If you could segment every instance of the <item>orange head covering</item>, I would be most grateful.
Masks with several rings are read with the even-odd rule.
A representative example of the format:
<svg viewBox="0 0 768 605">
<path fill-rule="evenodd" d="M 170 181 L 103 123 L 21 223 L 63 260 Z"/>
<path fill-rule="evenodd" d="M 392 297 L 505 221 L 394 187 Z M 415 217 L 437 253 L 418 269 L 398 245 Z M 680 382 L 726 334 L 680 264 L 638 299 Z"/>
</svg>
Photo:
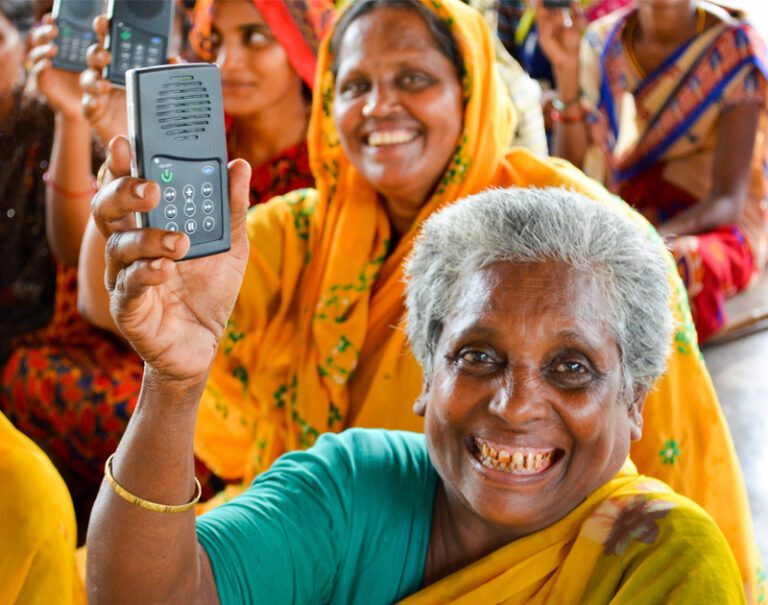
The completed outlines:
<svg viewBox="0 0 768 605">
<path fill-rule="evenodd" d="M 331 0 L 251 0 L 261 14 L 275 37 L 287 53 L 290 64 L 308 86 L 313 88 L 317 52 L 321 41 L 333 21 L 335 11 Z M 202 59 L 212 61 L 214 57 L 211 45 L 211 31 L 215 0 L 197 0 L 194 12 L 192 31 L 190 33 L 190 43 L 195 51 Z"/>
</svg>

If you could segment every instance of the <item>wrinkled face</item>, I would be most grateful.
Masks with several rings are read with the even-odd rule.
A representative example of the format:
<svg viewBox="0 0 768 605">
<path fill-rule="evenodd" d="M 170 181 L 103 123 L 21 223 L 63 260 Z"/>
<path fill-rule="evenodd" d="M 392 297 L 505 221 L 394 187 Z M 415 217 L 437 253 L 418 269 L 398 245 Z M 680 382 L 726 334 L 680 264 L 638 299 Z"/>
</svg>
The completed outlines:
<svg viewBox="0 0 768 605">
<path fill-rule="evenodd" d="M 21 78 L 25 51 L 23 39 L 16 28 L 0 13 L 0 99 L 6 99 L 12 92 L 14 86 Z"/>
<path fill-rule="evenodd" d="M 221 69 L 223 98 L 225 112 L 235 117 L 256 114 L 284 100 L 290 95 L 301 95 L 302 85 L 301 79 L 289 63 L 287 52 L 272 34 L 264 19 L 250 0 L 235 1 L 229 0 L 215 2 L 215 11 L 212 26 L 212 41 L 217 63 Z"/>
<path fill-rule="evenodd" d="M 464 281 L 460 302 L 439 336 L 433 374 L 418 406 L 427 406 L 425 427 L 431 459 L 443 481 L 453 516 L 492 526 L 516 537 L 540 530 L 560 519 L 618 472 L 628 454 L 631 438 L 640 438 L 640 410 L 620 400 L 621 384 L 620 355 L 607 321 L 609 305 L 592 276 L 556 262 L 524 264 L 499 261 Z"/>
<path fill-rule="evenodd" d="M 374 188 L 388 199 L 407 200 L 418 207 L 424 202 L 444 171 L 455 150 L 462 127 L 463 113 L 462 87 L 454 65 L 440 50 L 427 25 L 418 14 L 408 10 L 384 7 L 358 17 L 346 30 L 338 53 L 341 58 L 337 75 L 333 113 L 344 149 L 350 160 Z"/>
</svg>

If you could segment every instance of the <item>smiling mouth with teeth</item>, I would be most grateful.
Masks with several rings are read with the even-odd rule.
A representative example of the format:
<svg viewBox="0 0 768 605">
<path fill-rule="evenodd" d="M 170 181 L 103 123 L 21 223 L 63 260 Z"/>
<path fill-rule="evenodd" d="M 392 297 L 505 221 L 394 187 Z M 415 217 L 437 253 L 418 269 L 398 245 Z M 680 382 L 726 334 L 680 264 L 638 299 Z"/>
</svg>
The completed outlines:
<svg viewBox="0 0 768 605">
<path fill-rule="evenodd" d="M 516 475 L 533 475 L 542 473 L 551 467 L 556 460 L 558 449 L 512 448 L 503 448 L 475 436 L 474 441 L 477 458 L 484 467 Z"/>
<path fill-rule="evenodd" d="M 387 130 L 375 131 L 369 134 L 366 142 L 368 146 L 377 147 L 407 143 L 412 141 L 417 138 L 418 132 L 408 129 L 397 129 L 393 130 Z"/>
</svg>

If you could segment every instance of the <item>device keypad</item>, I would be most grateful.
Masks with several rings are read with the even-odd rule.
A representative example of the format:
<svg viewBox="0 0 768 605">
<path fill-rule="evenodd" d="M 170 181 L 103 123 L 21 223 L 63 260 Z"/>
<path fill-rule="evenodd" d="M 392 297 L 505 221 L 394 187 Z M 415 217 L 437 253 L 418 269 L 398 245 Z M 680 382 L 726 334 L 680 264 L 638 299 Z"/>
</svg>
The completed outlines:
<svg viewBox="0 0 768 605">
<path fill-rule="evenodd" d="M 173 231 L 182 231 L 188 234 L 193 244 L 211 241 L 222 238 L 221 197 L 221 186 L 222 173 L 218 160 L 208 161 L 190 161 L 156 157 L 151 163 L 150 177 L 161 186 L 161 200 L 157 208 L 150 213 L 151 226 Z"/>
<path fill-rule="evenodd" d="M 95 42 L 95 34 L 91 30 L 80 27 L 65 20 L 59 22 L 59 32 L 57 40 L 57 62 L 66 63 L 78 66 L 82 66 L 86 65 L 86 55 L 88 47 Z"/>
<path fill-rule="evenodd" d="M 117 35 L 113 45 L 113 55 L 116 60 L 116 72 L 123 74 L 129 69 L 159 65 L 164 62 L 165 49 L 163 37 L 152 34 L 130 26 L 121 21 L 117 25 Z"/>
</svg>

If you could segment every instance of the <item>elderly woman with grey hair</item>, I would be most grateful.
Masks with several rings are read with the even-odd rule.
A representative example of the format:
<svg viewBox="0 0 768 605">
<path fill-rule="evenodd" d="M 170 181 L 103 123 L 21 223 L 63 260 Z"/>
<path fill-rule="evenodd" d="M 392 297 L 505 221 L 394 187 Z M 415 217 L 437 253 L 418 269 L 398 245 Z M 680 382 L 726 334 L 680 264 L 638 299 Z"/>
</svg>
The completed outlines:
<svg viewBox="0 0 768 605">
<path fill-rule="evenodd" d="M 425 416 L 425 434 L 360 428 L 322 436 L 310 450 L 285 454 L 241 496 L 195 519 L 191 504 L 171 506 L 157 503 L 187 501 L 193 492 L 192 439 L 202 380 L 173 378 L 170 367 L 205 368 L 214 355 L 179 335 L 147 367 L 139 408 L 120 447 L 119 483 L 110 465 L 89 528 L 89 588 L 93 602 L 298 603 L 499 603 L 653 603 L 667 601 L 741 603 L 744 596 L 737 566 L 721 532 L 703 510 L 658 481 L 638 475 L 628 456 L 630 441 L 641 437 L 643 398 L 664 370 L 672 328 L 664 248 L 646 227 L 608 207 L 562 189 L 510 189 L 485 192 L 447 207 L 426 222 L 407 265 L 408 333 L 426 380 L 414 411 Z M 153 286 L 146 273 L 128 270 L 111 300 L 118 324 L 131 304 Z M 141 340 L 150 327 L 133 325 L 125 330 L 139 352 L 152 344 Z M 235 297 L 238 284 L 216 290 L 222 304 Z M 174 302 L 158 300 L 170 313 Z M 237 208 L 232 223 L 244 220 Z"/>
</svg>

